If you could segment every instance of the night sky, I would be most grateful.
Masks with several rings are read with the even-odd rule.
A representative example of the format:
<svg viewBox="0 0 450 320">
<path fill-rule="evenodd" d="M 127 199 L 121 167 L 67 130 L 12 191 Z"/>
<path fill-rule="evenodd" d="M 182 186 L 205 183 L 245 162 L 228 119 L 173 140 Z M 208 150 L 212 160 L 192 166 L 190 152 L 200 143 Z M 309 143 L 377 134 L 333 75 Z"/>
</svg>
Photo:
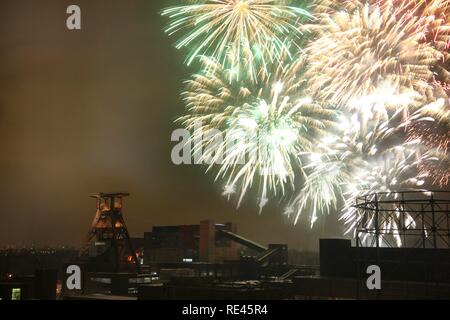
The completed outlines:
<svg viewBox="0 0 450 320">
<path fill-rule="evenodd" d="M 174 144 L 170 142 L 171 132 L 176 128 L 172 121 L 184 111 L 179 96 L 183 81 L 194 71 L 183 65 L 182 54 L 173 47 L 173 40 L 160 31 L 166 22 L 158 14 L 170 1 L 140 0 L 38 0 L 0 0 L 0 194 L 1 200 L 0 245 L 67 245 L 80 246 L 88 230 L 95 212 L 95 201 L 88 196 L 96 192 L 128 191 L 132 194 L 125 202 L 124 215 L 133 236 L 140 236 L 154 225 L 196 224 L 202 219 L 237 223 L 239 233 L 261 243 L 287 243 L 292 247 L 300 249 L 317 249 L 319 237 L 339 237 L 341 227 L 334 216 L 321 218 L 312 231 L 305 220 L 295 227 L 281 215 L 282 206 L 271 204 L 260 217 L 253 197 L 238 210 L 220 196 L 220 185 L 212 183 L 214 177 L 205 175 L 203 168 L 192 166 L 176 166 L 171 163 L 170 152 Z M 82 12 L 82 31 L 69 31 L 66 27 L 66 7 L 71 4 L 80 5 Z"/>
</svg>

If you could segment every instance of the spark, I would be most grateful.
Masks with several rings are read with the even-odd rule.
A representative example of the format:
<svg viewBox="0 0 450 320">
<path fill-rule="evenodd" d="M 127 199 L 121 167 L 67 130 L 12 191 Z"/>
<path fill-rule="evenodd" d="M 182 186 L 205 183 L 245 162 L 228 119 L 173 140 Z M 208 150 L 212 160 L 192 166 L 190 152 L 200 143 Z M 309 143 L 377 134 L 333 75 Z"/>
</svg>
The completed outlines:
<svg viewBox="0 0 450 320">
<path fill-rule="evenodd" d="M 419 163 L 419 169 L 421 174 L 427 176 L 430 181 L 432 185 L 438 186 L 441 188 L 448 186 L 450 182 L 450 155 L 446 152 L 440 151 L 439 149 L 435 149 L 430 151 L 430 156 Z"/>
</svg>

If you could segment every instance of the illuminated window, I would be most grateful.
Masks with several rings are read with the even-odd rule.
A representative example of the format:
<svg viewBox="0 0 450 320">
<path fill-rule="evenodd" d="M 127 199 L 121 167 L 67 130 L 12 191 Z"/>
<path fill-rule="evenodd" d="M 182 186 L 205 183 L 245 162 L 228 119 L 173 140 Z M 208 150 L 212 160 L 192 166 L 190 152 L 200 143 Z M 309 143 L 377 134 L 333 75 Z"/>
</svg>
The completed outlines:
<svg viewBox="0 0 450 320">
<path fill-rule="evenodd" d="M 110 284 L 112 283 L 112 279 L 110 278 L 91 278 L 90 280 L 94 282 L 105 284 Z"/>
<path fill-rule="evenodd" d="M 19 288 L 14 288 L 12 289 L 11 300 L 21 300 L 21 289 Z"/>
</svg>

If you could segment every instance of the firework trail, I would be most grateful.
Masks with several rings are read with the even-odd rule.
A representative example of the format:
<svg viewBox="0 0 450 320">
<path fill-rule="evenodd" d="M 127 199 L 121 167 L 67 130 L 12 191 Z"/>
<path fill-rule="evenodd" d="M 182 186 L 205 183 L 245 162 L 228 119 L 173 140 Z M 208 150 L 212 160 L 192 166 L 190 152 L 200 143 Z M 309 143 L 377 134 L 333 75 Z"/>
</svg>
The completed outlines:
<svg viewBox="0 0 450 320">
<path fill-rule="evenodd" d="M 450 135 L 450 110 L 445 104 L 445 100 L 441 99 L 433 103 L 426 105 L 413 114 L 409 119 L 406 126 L 409 141 L 417 140 L 427 147 L 433 156 L 419 165 L 420 172 L 427 174 L 432 185 L 443 187 L 449 185 L 450 171 L 449 151 Z"/>
<path fill-rule="evenodd" d="M 449 152 L 450 134 L 450 109 L 446 107 L 444 99 L 439 99 L 438 101 L 424 106 L 417 111 L 409 118 L 409 122 L 407 127 L 408 137 L 409 140 L 420 140 L 425 145 L 431 148 L 437 149 L 445 153 Z"/>
<path fill-rule="evenodd" d="M 449 185 L 450 179 L 450 156 L 448 153 L 437 150 L 430 150 L 430 157 L 419 163 L 419 170 L 421 174 L 426 175 L 431 182 L 432 185 L 438 186 L 442 188 Z"/>
</svg>

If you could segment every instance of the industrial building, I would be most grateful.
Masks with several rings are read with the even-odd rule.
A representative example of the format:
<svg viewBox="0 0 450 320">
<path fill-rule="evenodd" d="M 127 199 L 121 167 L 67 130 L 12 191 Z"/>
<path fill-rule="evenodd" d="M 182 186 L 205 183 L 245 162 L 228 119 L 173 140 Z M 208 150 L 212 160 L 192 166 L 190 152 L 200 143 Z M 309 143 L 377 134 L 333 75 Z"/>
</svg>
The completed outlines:
<svg viewBox="0 0 450 320">
<path fill-rule="evenodd" d="M 221 263 L 240 259 L 242 248 L 240 244 L 226 237 L 226 232 L 237 234 L 237 226 L 231 223 L 217 224 L 214 221 L 208 220 L 196 225 L 164 226 L 157 226 L 153 227 L 151 232 L 146 232 L 144 236 L 144 264 L 159 262 L 200 262 Z"/>
<path fill-rule="evenodd" d="M 354 206 L 358 217 L 354 239 L 321 239 L 320 244 L 320 277 L 298 277 L 294 279 L 296 294 L 304 298 L 315 298 L 328 299 L 332 298 L 353 299 L 450 299 L 450 193 L 441 191 L 417 192 L 406 191 L 370 194 L 358 198 Z M 381 272 L 381 290 L 369 290 L 366 281 L 368 277 L 368 266 L 378 266 Z"/>
<path fill-rule="evenodd" d="M 446 249 L 422 248 L 357 247 L 352 245 L 351 240 L 343 239 L 321 239 L 320 244 L 320 274 L 312 277 L 294 277 L 293 281 L 296 298 L 309 299 L 450 299 L 450 250 Z M 368 276 L 366 268 L 371 265 L 376 265 L 380 267 L 381 273 L 381 290 L 369 290 L 366 284 Z"/>
<path fill-rule="evenodd" d="M 73 290 L 63 287 L 63 296 L 70 298 L 95 294 L 134 296 L 145 287 L 147 292 L 156 284 L 165 286 L 180 283 L 179 279 L 188 279 L 189 283 L 198 279 L 210 279 L 207 281 L 234 281 L 246 279 L 257 279 L 263 276 L 279 276 L 289 271 L 287 250 L 287 245 L 280 244 L 262 245 L 245 238 L 237 233 L 237 226 L 232 223 L 216 223 L 211 220 L 204 220 L 195 225 L 153 226 L 150 232 L 145 232 L 143 238 L 131 237 L 126 225 L 122 210 L 123 200 L 129 193 L 99 193 L 92 196 L 97 202 L 97 209 L 84 246 L 80 251 L 80 257 L 67 264 L 76 265 L 83 271 L 82 289 Z M 62 283 L 66 282 L 68 275 L 64 275 Z"/>
<path fill-rule="evenodd" d="M 191 225 L 155 226 L 141 238 L 130 238 L 122 213 L 122 198 L 128 194 L 108 194 L 102 193 L 97 195 L 97 210 L 88 238 L 87 245 L 81 251 L 81 255 L 66 264 L 79 266 L 82 276 L 82 286 L 75 290 L 65 287 L 69 275 L 62 270 L 62 299 L 152 299 L 346 299 L 450 299 L 450 235 L 448 226 L 450 221 L 449 202 L 436 196 L 417 195 L 412 193 L 395 195 L 395 202 L 380 195 L 365 200 L 359 205 L 360 218 L 354 239 L 320 239 L 320 266 L 306 265 L 289 265 L 287 245 L 279 244 L 262 245 L 239 235 L 235 223 L 216 223 L 210 219 Z M 0 280 L 0 298 L 5 300 L 18 299 L 55 299 L 57 271 L 37 271 L 32 277 L 17 277 Z M 373 291 L 367 287 L 367 266 L 380 266 L 382 289 Z M 394 213 L 402 228 L 391 229 L 384 227 Z M 417 214 L 416 220 L 422 222 L 412 227 L 408 226 L 408 214 Z M 401 209 L 392 212 L 392 203 L 401 203 Z M 401 240 L 402 246 L 395 246 Z"/>
</svg>

